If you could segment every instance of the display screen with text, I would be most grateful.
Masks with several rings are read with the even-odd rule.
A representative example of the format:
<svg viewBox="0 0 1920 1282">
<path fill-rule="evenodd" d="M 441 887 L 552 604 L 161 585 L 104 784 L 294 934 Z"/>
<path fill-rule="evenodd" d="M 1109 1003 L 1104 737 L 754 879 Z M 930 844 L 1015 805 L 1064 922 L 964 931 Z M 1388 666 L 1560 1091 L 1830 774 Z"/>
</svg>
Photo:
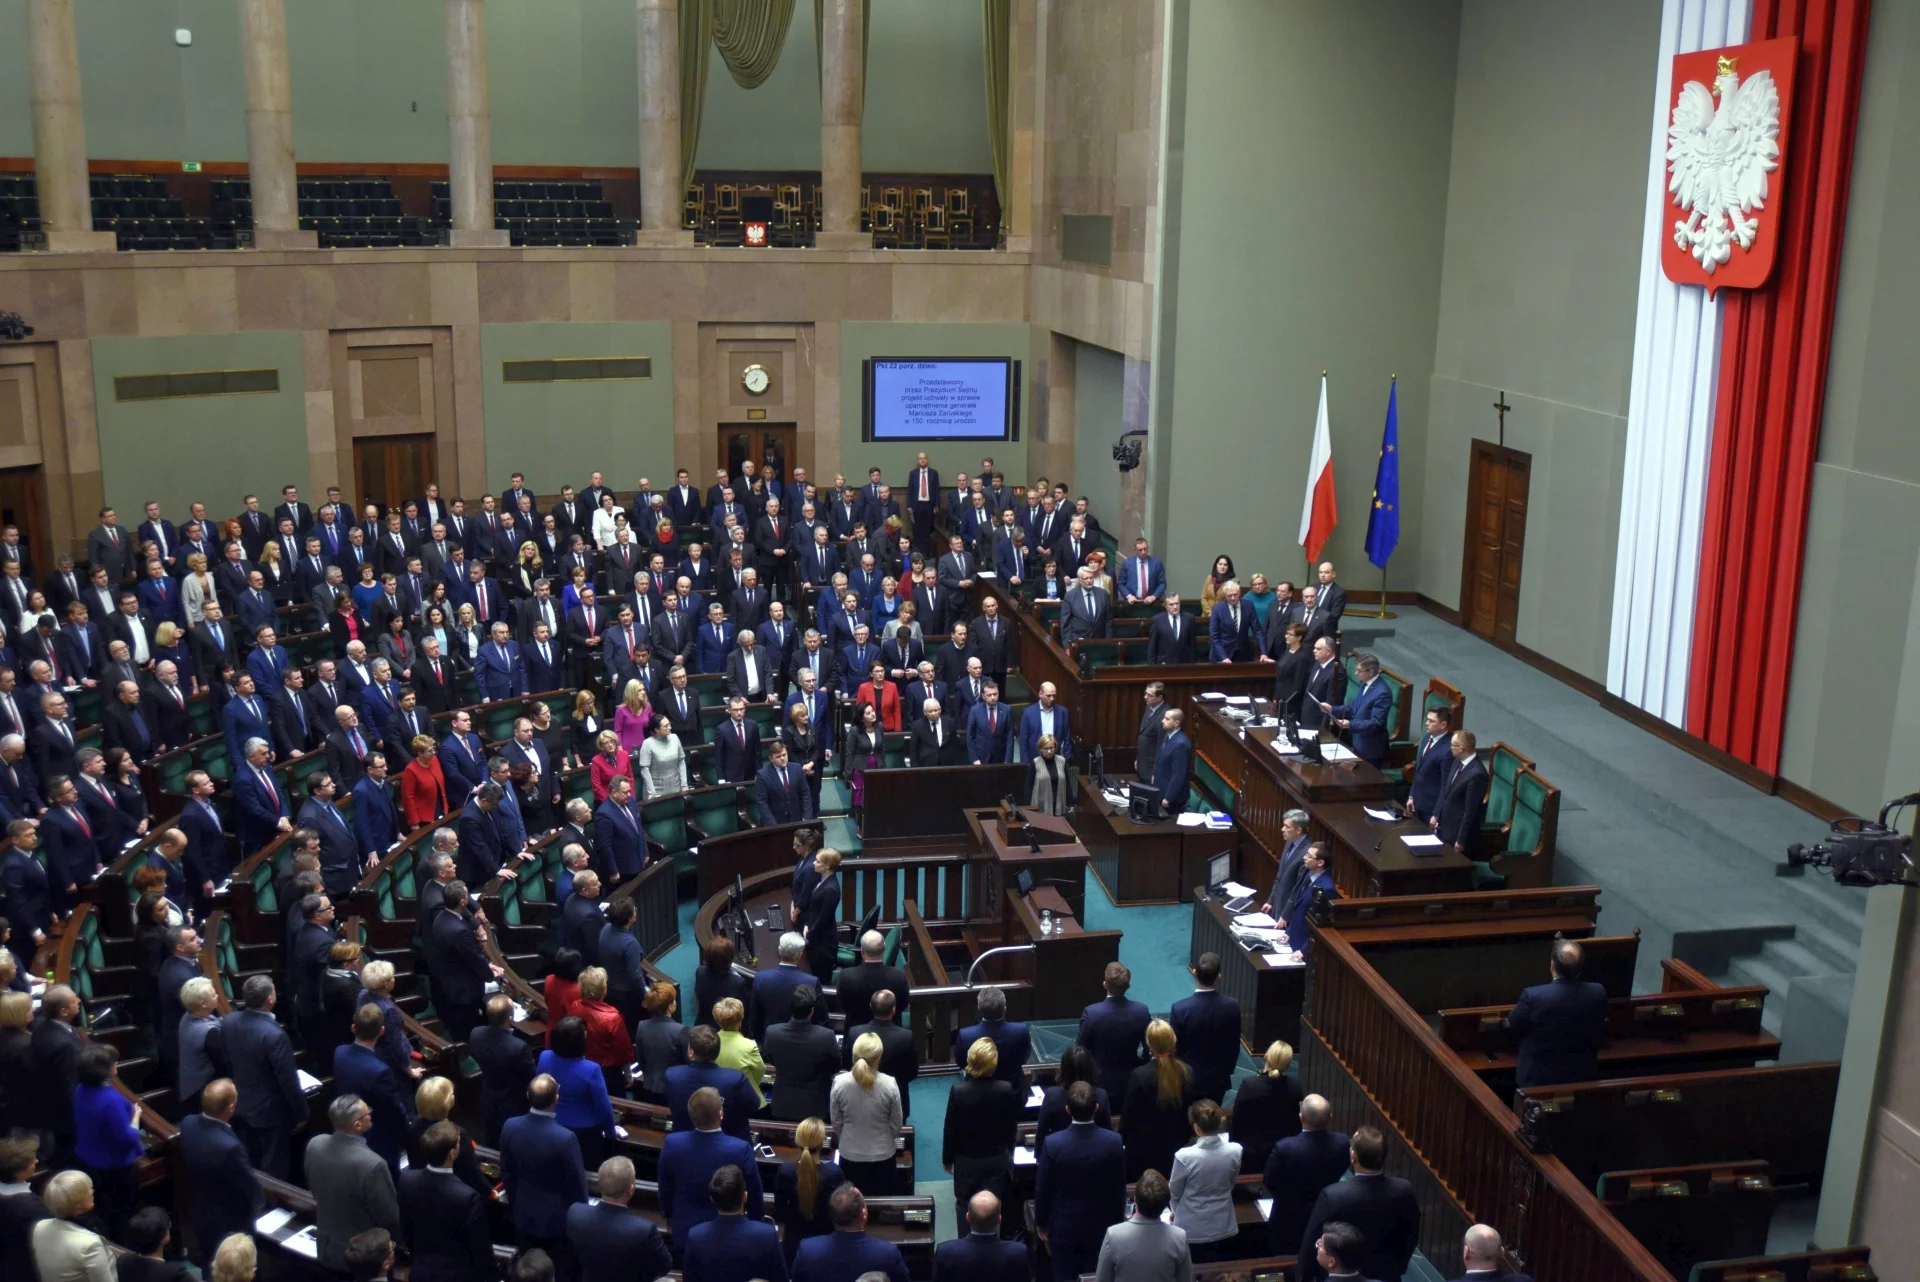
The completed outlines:
<svg viewBox="0 0 1920 1282">
<path fill-rule="evenodd" d="M 868 440 L 980 439 L 987 440 L 1008 439 L 1011 433 L 1010 399 L 1013 381 L 1012 361 L 1000 358 L 971 360 L 909 359 L 876 359 L 870 362 Z"/>
</svg>

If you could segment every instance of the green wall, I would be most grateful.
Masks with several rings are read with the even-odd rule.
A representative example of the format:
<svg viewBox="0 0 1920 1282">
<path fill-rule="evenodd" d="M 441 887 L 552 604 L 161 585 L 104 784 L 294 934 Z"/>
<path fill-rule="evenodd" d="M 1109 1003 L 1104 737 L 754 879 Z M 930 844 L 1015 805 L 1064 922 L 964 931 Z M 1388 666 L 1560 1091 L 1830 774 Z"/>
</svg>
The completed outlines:
<svg viewBox="0 0 1920 1282">
<path fill-rule="evenodd" d="M 890 482 L 899 483 L 914 466 L 917 453 L 924 449 L 945 483 L 961 470 L 973 476 L 982 457 L 992 457 L 1011 485 L 1027 481 L 1027 456 L 1033 421 L 1033 380 L 1029 349 L 1031 327 L 1025 323 L 965 323 L 847 322 L 840 324 L 842 425 L 840 459 L 849 479 L 863 479 L 867 469 L 879 465 Z M 861 441 L 862 360 L 876 357 L 1010 357 L 1021 361 L 1021 440 L 1014 442 L 935 442 L 930 444 L 865 442 Z"/>
<path fill-rule="evenodd" d="M 1920 125 L 1920 2 L 1892 0 L 1876 7 L 1868 47 L 1822 429 L 1796 632 L 1781 774 L 1858 813 L 1871 815 L 1886 798 L 1911 792 L 1920 778 L 1920 436 L 1913 427 L 1913 406 L 1920 401 L 1920 368 L 1913 360 L 1913 335 L 1920 330 L 1920 266 L 1912 247 L 1920 229 L 1920 172 L 1913 163 L 1912 137 Z"/>
<path fill-rule="evenodd" d="M 514 471 L 521 471 L 537 493 L 557 493 L 562 485 L 586 486 L 590 472 L 601 469 L 611 487 L 630 492 L 640 474 L 649 474 L 660 488 L 671 484 L 674 456 L 671 324 L 666 322 L 594 324 L 568 323 L 493 324 L 481 327 L 482 382 L 487 444 L 488 490 L 500 492 Z M 534 384 L 502 382 L 502 363 L 508 360 L 597 357 L 646 356 L 653 359 L 654 376 L 648 379 Z"/>
<path fill-rule="evenodd" d="M 1176 333 L 1154 355 L 1154 380 L 1173 389 L 1158 405 L 1151 519 L 1175 581 L 1191 590 L 1213 554 L 1230 552 L 1243 573 L 1299 574 L 1298 521 L 1322 369 L 1330 370 L 1332 437 L 1342 520 L 1327 550 L 1350 584 L 1378 584 L 1361 551 L 1390 375 L 1399 374 L 1405 534 L 1392 573 L 1402 586 L 1412 583 L 1424 435 L 1434 346 L 1452 114 L 1458 7 L 1415 0 L 1337 5 L 1301 0 L 1187 0 L 1183 152 L 1174 232 Z"/>
<path fill-rule="evenodd" d="M 1660 0 L 1627 0 L 1601 7 L 1537 4 L 1529 0 L 1472 0 L 1462 11 L 1437 343 L 1426 424 L 1424 493 L 1407 563 L 1418 568 L 1418 590 L 1447 605 L 1458 605 L 1472 439 L 1498 439 L 1494 401 L 1507 394 L 1506 444 L 1533 456 L 1516 640 L 1596 680 L 1605 680 L 1643 219 L 1651 106 L 1658 60 Z M 1522 191 L 1553 191 L 1554 216 L 1544 218 Z"/>
<path fill-rule="evenodd" d="M 1123 431 L 1124 359 L 1121 354 L 1086 343 L 1076 343 L 1074 353 L 1073 491 L 1076 496 L 1084 494 L 1106 530 L 1117 534 L 1120 522 L 1120 475 L 1111 458 L 1111 448 Z"/>
<path fill-rule="evenodd" d="M 81 0 L 75 5 L 90 154 L 111 159 L 245 160 L 244 84 L 237 7 L 231 0 Z M 444 162 L 447 157 L 444 18 L 439 0 L 286 0 L 298 157 L 309 162 Z M 633 0 L 489 0 L 488 11 L 495 163 L 634 167 L 638 165 L 637 30 Z M 991 166 L 984 109 L 984 38 L 978 4 L 942 1 L 878 5 L 872 21 L 864 164 L 875 171 L 988 172 Z M 712 168 L 818 169 L 819 93 L 811 4 L 799 0 L 779 66 L 758 90 L 742 91 L 713 54 L 699 161 Z M 0 156 L 32 155 L 23 0 L 0 0 Z M 190 48 L 176 48 L 172 32 L 182 26 L 194 32 Z"/>
<path fill-rule="evenodd" d="M 144 501 L 159 500 L 170 518 L 181 519 L 190 501 L 203 499 L 215 515 L 238 511 L 243 493 L 257 493 L 270 508 L 282 484 L 299 484 L 304 492 L 313 489 L 309 476 L 302 339 L 298 332 L 254 331 L 200 336 L 95 338 L 91 341 L 95 403 L 106 502 L 118 510 L 123 525 L 137 525 Z M 123 375 L 270 368 L 279 369 L 278 393 L 176 398 L 124 403 L 114 400 L 114 378 Z M 91 526 L 93 513 L 81 513 L 83 526 Z"/>
</svg>

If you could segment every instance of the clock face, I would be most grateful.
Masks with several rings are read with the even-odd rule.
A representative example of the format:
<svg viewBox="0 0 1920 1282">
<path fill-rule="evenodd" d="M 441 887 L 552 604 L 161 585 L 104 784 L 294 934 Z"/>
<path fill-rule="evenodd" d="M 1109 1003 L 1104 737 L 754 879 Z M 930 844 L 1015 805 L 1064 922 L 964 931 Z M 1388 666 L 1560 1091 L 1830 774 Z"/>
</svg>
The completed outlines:
<svg viewBox="0 0 1920 1282">
<path fill-rule="evenodd" d="M 771 381 L 770 375 L 764 367 L 756 363 L 748 366 L 742 372 L 742 385 L 752 395 L 762 395 L 769 389 Z"/>
</svg>

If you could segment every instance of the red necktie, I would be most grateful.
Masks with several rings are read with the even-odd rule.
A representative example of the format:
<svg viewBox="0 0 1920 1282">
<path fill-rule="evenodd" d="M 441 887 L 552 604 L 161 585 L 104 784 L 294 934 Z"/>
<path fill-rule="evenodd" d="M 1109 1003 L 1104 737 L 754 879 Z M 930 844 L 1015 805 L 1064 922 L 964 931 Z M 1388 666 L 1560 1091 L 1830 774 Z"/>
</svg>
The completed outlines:
<svg viewBox="0 0 1920 1282">
<path fill-rule="evenodd" d="M 738 731 L 739 736 L 742 746 L 745 747 L 744 721 L 739 724 Z"/>
<path fill-rule="evenodd" d="M 476 593 L 479 605 L 479 614 L 482 621 L 488 620 L 489 615 L 487 594 L 483 588 L 479 588 Z"/>
<path fill-rule="evenodd" d="M 69 807 L 68 811 L 84 834 L 90 838 L 91 830 L 78 807 Z"/>
<path fill-rule="evenodd" d="M 991 707 L 989 710 L 989 729 L 990 735 L 997 733 L 997 711 Z"/>
<path fill-rule="evenodd" d="M 265 771 L 257 771 L 257 774 L 272 800 L 278 805 L 279 801 L 277 791 L 272 784 L 270 775 Z"/>
</svg>

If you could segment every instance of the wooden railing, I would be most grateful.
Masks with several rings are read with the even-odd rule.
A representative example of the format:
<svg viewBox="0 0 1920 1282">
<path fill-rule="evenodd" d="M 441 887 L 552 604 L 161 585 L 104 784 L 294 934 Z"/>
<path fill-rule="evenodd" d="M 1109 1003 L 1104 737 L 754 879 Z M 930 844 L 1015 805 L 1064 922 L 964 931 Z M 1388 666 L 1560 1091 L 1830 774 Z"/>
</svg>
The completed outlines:
<svg viewBox="0 0 1920 1282">
<path fill-rule="evenodd" d="M 1445 1271 L 1457 1265 L 1460 1228 L 1477 1221 L 1493 1225 L 1529 1273 L 1563 1282 L 1671 1282 L 1658 1260 L 1627 1233 L 1557 1158 L 1531 1153 L 1520 1140 L 1516 1116 L 1475 1075 L 1465 1069 L 1421 1017 L 1384 982 L 1337 930 L 1315 927 L 1311 974 L 1303 1019 L 1306 1047 L 1302 1071 L 1305 1086 L 1330 1097 L 1345 1118 L 1376 1113 L 1404 1143 L 1407 1158 L 1428 1176 L 1416 1184 L 1444 1215 L 1430 1214 L 1423 1220 L 1421 1249 Z"/>
</svg>

